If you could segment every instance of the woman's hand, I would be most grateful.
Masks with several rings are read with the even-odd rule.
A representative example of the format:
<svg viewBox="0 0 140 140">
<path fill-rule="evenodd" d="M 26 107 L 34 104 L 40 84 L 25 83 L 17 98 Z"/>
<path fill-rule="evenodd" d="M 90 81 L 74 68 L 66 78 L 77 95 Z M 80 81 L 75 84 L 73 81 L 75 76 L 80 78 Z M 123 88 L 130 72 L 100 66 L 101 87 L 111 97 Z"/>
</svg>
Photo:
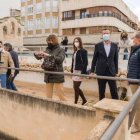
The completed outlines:
<svg viewBox="0 0 140 140">
<path fill-rule="evenodd" d="M 51 56 L 50 54 L 43 52 L 41 52 L 42 57 L 45 57 L 43 58 Z"/>
<path fill-rule="evenodd" d="M 44 58 L 52 55 L 49 54 L 44 52 L 35 52 L 34 54 L 39 57 L 43 57 Z"/>
</svg>

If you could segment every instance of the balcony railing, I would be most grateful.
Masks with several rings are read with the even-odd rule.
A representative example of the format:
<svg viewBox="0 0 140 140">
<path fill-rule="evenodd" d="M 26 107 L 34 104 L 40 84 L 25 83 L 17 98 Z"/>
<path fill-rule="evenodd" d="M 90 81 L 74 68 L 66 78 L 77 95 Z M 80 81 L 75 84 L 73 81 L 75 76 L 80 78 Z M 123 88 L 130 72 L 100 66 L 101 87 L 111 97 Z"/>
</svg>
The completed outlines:
<svg viewBox="0 0 140 140">
<path fill-rule="evenodd" d="M 67 17 L 62 18 L 62 21 L 74 20 L 79 19 L 91 18 L 98 17 L 112 17 L 116 18 L 126 24 L 130 27 L 136 30 L 137 30 L 138 27 L 137 24 L 134 23 L 129 20 L 122 19 L 121 16 L 116 13 L 97 13 L 95 14 L 87 14 L 83 16 Z"/>
</svg>

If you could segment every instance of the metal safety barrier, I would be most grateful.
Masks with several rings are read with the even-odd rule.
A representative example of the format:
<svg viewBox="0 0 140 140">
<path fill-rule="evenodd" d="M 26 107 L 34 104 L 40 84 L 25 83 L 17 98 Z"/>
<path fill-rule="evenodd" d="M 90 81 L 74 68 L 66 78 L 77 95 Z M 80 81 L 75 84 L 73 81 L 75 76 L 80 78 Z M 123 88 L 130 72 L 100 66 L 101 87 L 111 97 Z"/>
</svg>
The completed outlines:
<svg viewBox="0 0 140 140">
<path fill-rule="evenodd" d="M 27 69 L 19 68 L 5 67 L 0 66 L 0 68 L 6 69 L 17 70 L 22 71 L 35 72 L 49 74 L 61 75 L 72 76 L 78 76 L 87 78 L 100 79 L 109 80 L 122 81 L 126 81 L 134 83 L 140 83 L 140 79 L 134 79 L 126 78 L 116 77 L 102 76 L 93 75 L 81 74 L 77 74 L 66 72 L 59 72 L 49 71 L 39 70 Z"/>
<path fill-rule="evenodd" d="M 133 118 L 134 118 L 134 116 L 136 109 L 135 111 L 135 106 L 140 97 L 140 88 L 139 88 L 128 103 L 123 110 L 119 115 L 114 121 L 104 134 L 101 138 L 100 140 L 111 140 L 120 126 L 123 121 L 128 114 L 130 115 L 129 120 L 129 127 L 131 126 Z M 79 74 L 75 74 L 66 72 L 62 72 L 46 71 L 42 70 L 26 69 L 20 68 L 4 67 L 0 66 L 0 68 L 7 69 L 23 71 L 30 72 L 34 72 L 48 74 L 62 75 L 71 76 L 78 76 L 87 78 L 100 79 L 112 80 L 119 81 L 127 81 L 133 83 L 140 83 L 140 79 L 135 79 L 125 78 L 115 77 L 101 76 L 93 75 Z"/>
<path fill-rule="evenodd" d="M 138 89 L 131 99 L 128 103 L 124 108 L 123 110 L 113 122 L 111 125 L 106 131 L 103 135 L 100 140 L 112 140 L 113 137 L 122 123 L 123 121 L 126 117 L 126 116 L 132 112 L 133 112 L 133 109 L 135 109 L 135 106 L 140 98 L 140 88 L 138 88 Z M 129 128 L 128 129 L 130 128 L 131 124 L 129 124 Z M 129 117 L 129 121 L 133 122 L 130 120 L 130 117 Z"/>
</svg>

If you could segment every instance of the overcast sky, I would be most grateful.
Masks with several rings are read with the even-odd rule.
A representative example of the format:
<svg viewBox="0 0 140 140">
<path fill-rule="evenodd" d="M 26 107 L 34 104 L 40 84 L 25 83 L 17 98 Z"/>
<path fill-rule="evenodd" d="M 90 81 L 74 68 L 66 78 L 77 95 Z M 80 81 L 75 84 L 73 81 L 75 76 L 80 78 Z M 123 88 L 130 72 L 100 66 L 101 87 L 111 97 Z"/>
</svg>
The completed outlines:
<svg viewBox="0 0 140 140">
<path fill-rule="evenodd" d="M 20 6 L 20 0 L 0 0 L 1 4 L 0 5 L 0 17 L 7 16 L 9 15 L 9 9 L 12 8 L 18 8 L 19 10 Z M 124 0 L 134 13 L 138 15 L 139 17 L 140 20 L 140 10 L 139 6 L 140 4 L 140 0 Z"/>
<path fill-rule="evenodd" d="M 0 7 L 0 17 L 9 16 L 9 12 L 10 8 L 16 8 L 20 9 L 20 0 L 0 0 L 0 4 L 1 2 Z"/>
</svg>

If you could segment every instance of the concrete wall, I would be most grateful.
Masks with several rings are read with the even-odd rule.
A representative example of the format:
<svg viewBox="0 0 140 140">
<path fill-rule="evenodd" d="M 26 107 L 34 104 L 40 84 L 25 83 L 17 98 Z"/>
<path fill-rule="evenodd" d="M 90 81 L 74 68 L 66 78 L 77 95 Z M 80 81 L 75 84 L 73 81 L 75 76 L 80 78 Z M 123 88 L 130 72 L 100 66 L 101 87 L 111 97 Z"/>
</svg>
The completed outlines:
<svg viewBox="0 0 140 140">
<path fill-rule="evenodd" d="M 121 112 L 126 108 L 127 102 L 116 100 L 108 99 L 104 99 L 94 105 L 95 108 L 92 108 L 75 105 L 71 105 L 65 102 L 58 102 L 50 100 L 46 100 L 35 97 L 7 90 L 0 89 L 0 139 L 15 140 L 21 139 L 24 140 L 99 140 L 103 134 L 118 115 Z M 112 140 L 130 140 L 130 131 L 128 128 L 128 116 L 127 116 L 114 136 Z"/>
<path fill-rule="evenodd" d="M 101 42 L 101 36 L 102 38 L 101 34 L 94 34 L 90 35 L 76 35 L 68 36 L 69 43 L 72 44 L 73 41 L 75 37 L 80 36 L 82 39 L 83 43 L 93 43 L 91 44 L 98 43 L 100 40 Z M 39 45 L 41 48 L 41 44 L 47 44 L 46 41 L 47 36 L 42 36 L 44 37 L 33 37 L 25 38 L 23 39 L 24 45 L 29 45 L 30 48 L 30 45 Z M 121 33 L 112 33 L 111 36 L 112 41 L 117 42 L 119 42 L 120 36 Z M 59 40 L 60 43 L 62 40 L 62 36 L 58 36 Z M 130 35 L 128 36 L 132 37 L 134 34 L 134 32 L 128 34 Z"/>
<path fill-rule="evenodd" d="M 134 32 L 135 30 L 130 27 L 126 24 L 116 18 L 112 17 L 93 17 L 95 18 L 90 18 L 80 19 L 72 20 L 62 21 L 61 24 L 61 29 L 77 28 L 87 27 L 98 26 L 102 26 L 104 25 L 117 27 L 118 29 L 127 31 L 128 32 Z"/>
<path fill-rule="evenodd" d="M 45 100 L 25 95 L 20 94 L 15 92 L 11 92 L 7 90 L 0 89 L 0 132 L 3 134 L 12 136 L 19 139 L 26 140 L 85 140 L 85 139 L 90 131 L 94 127 L 95 123 L 95 111 L 90 108 L 78 106 L 70 105 L 58 102 L 48 101 L 50 100 Z"/>
</svg>

